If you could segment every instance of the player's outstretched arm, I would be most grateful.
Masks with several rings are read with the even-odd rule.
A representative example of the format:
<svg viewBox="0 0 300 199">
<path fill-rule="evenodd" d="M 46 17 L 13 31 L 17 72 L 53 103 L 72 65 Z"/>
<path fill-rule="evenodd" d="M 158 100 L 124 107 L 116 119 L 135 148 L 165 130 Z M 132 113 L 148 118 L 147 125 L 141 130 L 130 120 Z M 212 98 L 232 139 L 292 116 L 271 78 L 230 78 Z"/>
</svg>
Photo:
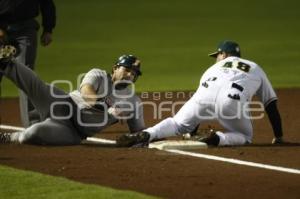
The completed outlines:
<svg viewBox="0 0 300 199">
<path fill-rule="evenodd" d="M 265 109 L 268 115 L 270 123 L 271 123 L 273 130 L 274 136 L 275 136 L 272 141 L 272 144 L 280 144 L 284 142 L 283 139 L 283 135 L 282 126 L 281 117 L 277 107 L 277 100 L 274 100 L 267 105 Z"/>
<path fill-rule="evenodd" d="M 94 106 L 97 100 L 97 96 L 96 92 L 93 87 L 92 85 L 88 84 L 84 84 L 83 86 L 82 84 L 80 91 L 81 95 L 83 98 L 91 107 Z"/>
</svg>

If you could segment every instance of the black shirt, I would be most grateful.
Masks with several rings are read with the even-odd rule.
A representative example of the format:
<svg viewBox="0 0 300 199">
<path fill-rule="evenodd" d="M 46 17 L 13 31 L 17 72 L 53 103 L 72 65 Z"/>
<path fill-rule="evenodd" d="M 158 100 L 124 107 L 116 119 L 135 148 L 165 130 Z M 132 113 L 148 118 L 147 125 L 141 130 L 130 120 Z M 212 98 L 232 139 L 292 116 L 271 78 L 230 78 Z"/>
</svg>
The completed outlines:
<svg viewBox="0 0 300 199">
<path fill-rule="evenodd" d="M 0 27 L 5 29 L 9 24 L 14 24 L 31 19 L 32 19 L 38 16 L 40 11 L 41 11 L 42 17 L 42 22 L 43 30 L 47 32 L 52 32 L 52 30 L 55 26 L 56 22 L 56 13 L 55 6 L 53 0 L 0 0 Z"/>
</svg>

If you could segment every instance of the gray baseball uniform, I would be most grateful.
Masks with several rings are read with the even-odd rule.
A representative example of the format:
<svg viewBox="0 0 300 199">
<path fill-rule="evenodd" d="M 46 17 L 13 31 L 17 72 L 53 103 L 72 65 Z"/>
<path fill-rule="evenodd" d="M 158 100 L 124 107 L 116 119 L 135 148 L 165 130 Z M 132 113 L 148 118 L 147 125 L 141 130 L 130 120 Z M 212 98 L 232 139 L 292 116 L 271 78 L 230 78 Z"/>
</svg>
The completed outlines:
<svg viewBox="0 0 300 199">
<path fill-rule="evenodd" d="M 4 75 L 16 84 L 30 99 L 42 118 L 42 122 L 37 123 L 20 132 L 13 133 L 11 137 L 12 141 L 22 143 L 56 145 L 70 145 L 79 144 L 81 140 L 98 132 L 115 123 L 120 119 L 125 119 L 131 132 L 138 131 L 144 128 L 143 109 L 141 105 L 141 100 L 128 88 L 117 90 L 113 88 L 113 83 L 110 76 L 106 72 L 99 69 L 94 69 L 88 72 L 82 81 L 81 85 L 88 84 L 92 85 L 95 89 L 98 95 L 97 106 L 89 107 L 82 97 L 79 91 L 74 91 L 68 94 L 52 85 L 47 84 L 40 80 L 35 73 L 22 64 L 14 61 L 4 70 Z M 110 109 L 116 109 L 120 110 L 122 117 L 119 118 L 108 113 Z"/>
</svg>

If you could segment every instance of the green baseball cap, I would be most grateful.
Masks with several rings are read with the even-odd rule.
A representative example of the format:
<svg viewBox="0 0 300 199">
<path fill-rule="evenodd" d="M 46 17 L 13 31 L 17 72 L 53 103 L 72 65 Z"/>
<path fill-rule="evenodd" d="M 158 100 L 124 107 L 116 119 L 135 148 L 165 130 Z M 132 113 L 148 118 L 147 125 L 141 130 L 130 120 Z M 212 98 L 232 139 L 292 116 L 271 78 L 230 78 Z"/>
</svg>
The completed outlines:
<svg viewBox="0 0 300 199">
<path fill-rule="evenodd" d="M 240 57 L 241 55 L 240 48 L 238 44 L 236 42 L 228 40 L 224 40 L 226 41 L 222 41 L 218 46 L 217 51 L 209 54 L 208 56 L 216 58 L 219 53 L 223 52 L 231 54 L 233 56 L 235 56 Z"/>
</svg>

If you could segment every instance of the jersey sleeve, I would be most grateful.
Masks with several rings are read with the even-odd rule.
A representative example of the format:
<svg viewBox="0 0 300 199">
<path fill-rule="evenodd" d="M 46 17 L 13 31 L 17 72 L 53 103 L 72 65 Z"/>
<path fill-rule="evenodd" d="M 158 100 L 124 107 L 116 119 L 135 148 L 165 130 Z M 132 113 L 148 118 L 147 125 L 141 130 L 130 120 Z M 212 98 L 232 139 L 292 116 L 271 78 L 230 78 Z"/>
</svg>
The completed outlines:
<svg viewBox="0 0 300 199">
<path fill-rule="evenodd" d="M 103 84 L 105 79 L 106 77 L 107 79 L 107 75 L 105 71 L 98 69 L 93 69 L 86 73 L 80 85 L 80 89 L 83 85 L 88 84 L 92 86 L 93 86 L 94 90 L 97 92 Z"/>
<path fill-rule="evenodd" d="M 144 117 L 143 110 L 143 105 L 141 100 L 139 99 L 141 98 L 136 97 L 136 102 L 134 106 L 136 108 L 134 108 L 135 110 L 132 118 L 127 120 L 127 122 L 130 132 L 137 132 L 142 130 L 145 129 Z"/>
<path fill-rule="evenodd" d="M 54 0 L 39 0 L 40 4 L 40 8 L 42 16 L 42 27 L 43 25 L 44 32 L 52 32 L 52 31 L 56 24 L 56 10 L 55 5 L 53 1 Z"/>
<path fill-rule="evenodd" d="M 267 76 L 263 70 L 262 69 L 259 71 L 261 79 L 261 84 L 256 93 L 256 94 L 258 97 L 263 103 L 265 107 L 271 102 L 277 99 L 277 96 Z"/>
</svg>

